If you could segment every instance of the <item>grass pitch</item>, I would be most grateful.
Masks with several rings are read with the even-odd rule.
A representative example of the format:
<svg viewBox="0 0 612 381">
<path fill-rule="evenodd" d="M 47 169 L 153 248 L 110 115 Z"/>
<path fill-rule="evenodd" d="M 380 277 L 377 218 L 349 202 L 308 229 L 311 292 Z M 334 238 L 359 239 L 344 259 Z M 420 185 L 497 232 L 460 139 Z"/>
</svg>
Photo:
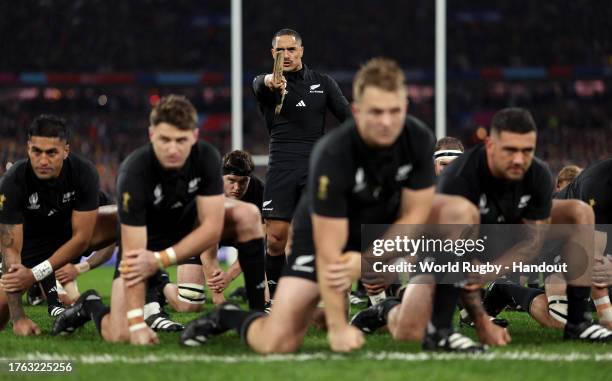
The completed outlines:
<svg viewBox="0 0 612 381">
<path fill-rule="evenodd" d="M 513 341 L 509 347 L 491 349 L 481 357 L 422 353 L 418 344 L 394 342 L 385 332 L 368 335 L 366 344 L 360 352 L 347 355 L 337 355 L 329 351 L 325 333 L 311 329 L 300 352 L 295 355 L 260 356 L 251 352 L 233 332 L 220 336 L 200 348 L 185 348 L 178 345 L 179 333 L 159 333 L 161 345 L 153 347 L 135 347 L 124 344 L 109 344 L 102 341 L 93 324 L 89 323 L 71 336 L 55 338 L 49 335 L 53 319 L 47 316 L 46 306 L 26 307 L 27 315 L 38 323 L 44 333 L 40 337 L 14 337 L 10 327 L 0 333 L 0 380 L 50 379 L 101 380 L 192 380 L 336 380 L 361 379 L 369 381 L 384 380 L 517 380 L 612 380 L 612 346 L 564 342 L 561 331 L 542 328 L 524 313 L 508 312 L 502 315 L 511 321 L 510 330 Z M 69 373 L 9 373 L 7 363 L 8 359 L 27 360 L 71 360 L 74 370 Z M 79 290 L 95 288 L 104 296 L 105 302 L 109 303 L 112 268 L 102 267 L 79 277 Z M 186 323 L 199 315 L 191 313 L 172 313 L 173 319 Z M 461 328 L 462 332 L 474 337 L 473 329 Z M 213 306 L 207 302 L 205 310 L 210 310 Z"/>
</svg>

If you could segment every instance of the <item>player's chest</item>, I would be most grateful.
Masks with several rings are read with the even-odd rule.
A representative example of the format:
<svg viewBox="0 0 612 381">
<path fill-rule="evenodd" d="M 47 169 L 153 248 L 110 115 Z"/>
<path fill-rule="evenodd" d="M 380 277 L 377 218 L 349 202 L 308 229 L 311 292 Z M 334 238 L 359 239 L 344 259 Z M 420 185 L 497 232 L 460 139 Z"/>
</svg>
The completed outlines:
<svg viewBox="0 0 612 381">
<path fill-rule="evenodd" d="M 481 216 L 481 223 L 486 224 L 509 223 L 517 223 L 521 220 L 526 209 L 531 202 L 532 196 L 530 191 L 521 187 L 506 191 L 494 190 L 488 190 L 481 193 L 478 200 L 478 205 Z"/>
<path fill-rule="evenodd" d="M 301 113 L 307 112 L 318 111 L 325 112 L 327 94 L 327 90 L 320 81 L 310 80 L 311 81 L 295 82 L 289 82 L 285 92 L 285 97 L 283 103 L 283 110 L 291 114 L 298 115 Z"/>
<path fill-rule="evenodd" d="M 391 161 L 386 162 L 381 161 L 370 163 L 365 163 L 357 166 L 352 177 L 352 183 L 350 187 L 350 197 L 354 202 L 359 203 L 371 204 L 385 202 L 401 193 L 402 184 L 406 182 L 409 178 L 413 169 L 413 165 L 410 161 L 400 162 Z"/>
<path fill-rule="evenodd" d="M 155 181 L 149 188 L 147 196 L 149 208 L 162 213 L 166 211 L 182 210 L 194 200 L 202 184 L 202 177 L 193 175 L 191 176 L 168 180 L 163 180 Z"/>
<path fill-rule="evenodd" d="M 25 215 L 34 218 L 45 218 L 65 216 L 71 214 L 78 196 L 76 189 L 69 187 L 61 189 L 47 190 L 31 189 L 26 192 L 23 201 L 23 208 Z"/>
</svg>

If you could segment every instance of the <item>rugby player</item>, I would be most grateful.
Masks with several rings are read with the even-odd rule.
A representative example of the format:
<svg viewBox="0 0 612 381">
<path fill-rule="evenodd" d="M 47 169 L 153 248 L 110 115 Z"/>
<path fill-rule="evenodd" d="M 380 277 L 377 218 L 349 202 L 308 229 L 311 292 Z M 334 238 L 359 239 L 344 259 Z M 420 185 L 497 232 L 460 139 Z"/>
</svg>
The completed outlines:
<svg viewBox="0 0 612 381">
<path fill-rule="evenodd" d="M 271 298 L 274 298 L 276 287 L 283 267 L 286 262 L 285 251 L 289 234 L 289 226 L 298 201 L 307 180 L 309 157 L 314 144 L 324 133 L 327 108 L 341 123 L 350 117 L 350 108 L 338 85 L 330 76 L 311 70 L 302 61 L 304 50 L 301 37 L 296 31 L 289 29 L 281 29 L 273 36 L 271 52 L 273 58 L 277 52 L 283 52 L 283 79 L 275 84 L 273 74 L 263 74 L 256 77 L 253 83 L 253 90 L 260 109 L 264 115 L 270 137 L 269 158 L 270 159 L 265 181 L 263 209 L 263 216 L 266 222 L 266 275 Z M 280 113 L 276 115 L 275 110 L 284 92 L 284 100 Z"/>
</svg>

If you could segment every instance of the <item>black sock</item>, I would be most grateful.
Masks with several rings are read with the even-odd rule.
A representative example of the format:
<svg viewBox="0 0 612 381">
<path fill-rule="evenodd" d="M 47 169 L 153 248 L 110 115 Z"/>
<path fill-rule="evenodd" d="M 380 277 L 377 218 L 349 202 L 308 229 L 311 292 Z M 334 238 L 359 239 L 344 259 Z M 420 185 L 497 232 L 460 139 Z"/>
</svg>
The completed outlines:
<svg viewBox="0 0 612 381">
<path fill-rule="evenodd" d="M 265 269 L 270 297 L 272 300 L 274 297 L 275 291 L 283 268 L 286 262 L 286 256 L 284 252 L 282 255 L 277 256 L 273 256 L 267 253 L 266 252 L 265 265 Z"/>
<path fill-rule="evenodd" d="M 110 308 L 104 305 L 102 301 L 98 296 L 94 295 L 88 295 L 83 304 L 83 309 L 85 313 L 89 315 L 94 322 L 99 333 L 101 333 L 101 322 L 104 316 L 110 313 Z"/>
<path fill-rule="evenodd" d="M 508 298 L 512 300 L 514 304 L 519 305 L 524 310 L 529 313 L 530 311 L 530 305 L 534 298 L 544 293 L 544 291 L 538 288 L 533 288 L 525 287 L 515 284 L 499 284 L 500 291 Z"/>
<path fill-rule="evenodd" d="M 437 284 L 434 296 L 431 323 L 436 329 L 436 330 L 451 329 L 453 316 L 459 296 L 460 290 L 452 284 Z"/>
<path fill-rule="evenodd" d="M 571 324 L 577 325 L 586 321 L 590 321 L 591 319 L 587 311 L 588 307 L 590 292 L 590 287 L 583 287 L 567 285 L 568 312 L 567 317 L 567 322 Z"/>
<path fill-rule="evenodd" d="M 48 306 L 63 306 L 59 299 L 56 284 L 56 279 L 54 273 L 39 281 L 46 296 Z"/>
<path fill-rule="evenodd" d="M 380 302 L 380 316 L 379 316 L 386 324 L 388 321 L 388 315 L 391 310 L 396 306 L 401 304 L 401 300 L 397 298 L 393 297 L 389 297 Z"/>
<path fill-rule="evenodd" d="M 247 294 L 248 303 L 250 309 L 263 311 L 265 306 L 265 270 L 264 247 L 264 242 L 263 237 L 246 242 L 239 242 L 235 245 L 238 252 L 238 260 L 242 269 L 245 282 L 245 287 Z"/>
<path fill-rule="evenodd" d="M 164 306 L 166 301 L 163 291 L 164 287 L 170 282 L 168 273 L 166 271 L 160 270 L 153 276 L 147 280 L 147 285 L 145 297 L 145 303 L 157 302 L 160 304 L 160 308 Z"/>
<path fill-rule="evenodd" d="M 228 330 L 233 329 L 246 341 L 246 336 L 248 329 L 248 327 L 255 319 L 267 315 L 260 311 L 246 311 L 238 309 L 225 309 L 223 308 L 219 310 L 219 321 L 222 327 Z"/>
</svg>

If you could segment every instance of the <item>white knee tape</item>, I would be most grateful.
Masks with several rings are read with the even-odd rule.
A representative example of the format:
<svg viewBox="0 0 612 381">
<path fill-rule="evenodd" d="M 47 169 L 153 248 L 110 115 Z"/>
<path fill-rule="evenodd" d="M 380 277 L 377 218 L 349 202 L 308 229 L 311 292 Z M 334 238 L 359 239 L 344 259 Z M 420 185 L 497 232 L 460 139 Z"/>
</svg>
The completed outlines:
<svg viewBox="0 0 612 381">
<path fill-rule="evenodd" d="M 567 296 L 563 295 L 555 295 L 547 297 L 548 301 L 548 307 L 550 316 L 564 325 L 567 321 L 568 305 Z"/>
<path fill-rule="evenodd" d="M 182 283 L 178 285 L 178 299 L 181 301 L 192 304 L 204 304 L 205 298 L 204 286 L 200 284 L 190 283 Z"/>
</svg>

